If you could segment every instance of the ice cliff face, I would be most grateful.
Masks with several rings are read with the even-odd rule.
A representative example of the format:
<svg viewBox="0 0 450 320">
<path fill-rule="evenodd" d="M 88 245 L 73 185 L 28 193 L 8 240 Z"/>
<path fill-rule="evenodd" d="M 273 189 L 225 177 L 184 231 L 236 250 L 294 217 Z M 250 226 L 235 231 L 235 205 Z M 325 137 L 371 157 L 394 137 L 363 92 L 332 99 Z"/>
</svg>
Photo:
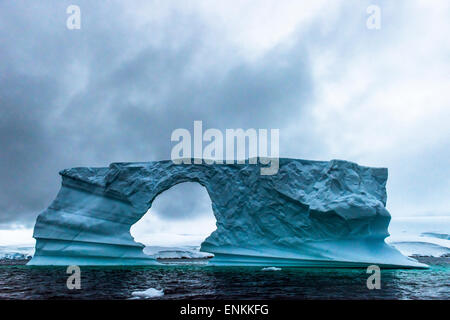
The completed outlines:
<svg viewBox="0 0 450 320">
<path fill-rule="evenodd" d="M 136 243 L 130 234 L 130 227 L 146 213 L 156 196 L 175 185 L 184 182 L 198 182 L 207 189 L 212 202 L 212 208 L 217 221 L 217 229 L 202 243 L 201 250 L 215 254 L 211 262 L 218 265 L 347 266 L 364 266 L 370 264 L 415 267 L 424 266 L 405 256 L 384 243 L 391 214 L 385 209 L 387 169 L 363 167 L 351 162 L 334 160 L 329 162 L 288 159 L 280 159 L 280 168 L 278 174 L 270 176 L 260 175 L 260 165 L 250 164 L 221 165 L 191 164 L 175 164 L 170 161 L 162 161 L 142 163 L 113 163 L 107 168 L 74 168 L 61 171 L 62 187 L 53 203 L 39 215 L 35 226 L 36 252 L 29 265 L 102 265 L 159 264 L 156 260 L 142 253 L 143 245 Z"/>
</svg>

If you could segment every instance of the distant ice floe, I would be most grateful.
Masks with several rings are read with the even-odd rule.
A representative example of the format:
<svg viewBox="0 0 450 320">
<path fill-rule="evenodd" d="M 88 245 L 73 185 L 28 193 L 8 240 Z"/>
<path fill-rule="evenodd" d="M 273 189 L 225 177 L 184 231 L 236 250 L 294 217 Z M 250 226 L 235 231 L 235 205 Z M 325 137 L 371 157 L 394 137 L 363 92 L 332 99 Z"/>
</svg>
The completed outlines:
<svg viewBox="0 0 450 320">
<path fill-rule="evenodd" d="M 132 292 L 132 296 L 139 299 L 148 299 L 158 297 L 160 297 L 164 295 L 164 291 L 163 289 L 159 290 L 155 288 L 149 288 L 149 289 L 142 291 L 136 291 Z"/>
<path fill-rule="evenodd" d="M 450 254 L 450 240 L 439 239 L 435 238 L 420 236 L 394 236 L 396 237 L 391 237 L 386 241 L 393 246 L 403 254 L 409 256 L 417 256 L 440 257 L 445 256 Z"/>
<path fill-rule="evenodd" d="M 24 260 L 29 259 L 33 256 L 34 252 L 34 247 L 30 247 L 10 246 L 0 246 L 0 259 L 13 260 Z"/>
<path fill-rule="evenodd" d="M 421 236 L 428 237 L 432 237 L 440 239 L 450 240 L 450 236 L 449 234 L 441 233 L 429 232 L 425 232 L 421 234 Z"/>
<path fill-rule="evenodd" d="M 283 269 L 276 267 L 266 267 L 261 269 L 263 271 L 279 271 Z"/>
<path fill-rule="evenodd" d="M 407 217 L 393 218 L 390 225 L 389 229 L 391 236 L 385 241 L 392 246 L 393 246 L 403 254 L 409 256 L 441 257 L 450 255 L 450 236 L 447 231 L 450 230 L 450 216 L 430 216 L 428 217 L 420 216 L 418 217 Z"/>
<path fill-rule="evenodd" d="M 147 246 L 144 250 L 144 254 L 150 255 L 157 259 L 206 259 L 214 257 L 214 255 L 210 253 L 202 252 L 199 251 L 199 247 L 192 246 L 180 247 L 165 247 L 151 246 Z"/>
</svg>

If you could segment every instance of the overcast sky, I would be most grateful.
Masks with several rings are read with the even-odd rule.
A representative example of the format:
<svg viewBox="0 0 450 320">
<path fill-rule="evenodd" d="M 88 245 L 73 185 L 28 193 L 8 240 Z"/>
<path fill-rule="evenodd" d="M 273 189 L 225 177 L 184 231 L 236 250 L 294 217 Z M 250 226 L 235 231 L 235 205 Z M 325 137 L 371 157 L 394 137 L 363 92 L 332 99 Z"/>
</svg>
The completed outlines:
<svg viewBox="0 0 450 320">
<path fill-rule="evenodd" d="M 49 205 L 60 187 L 59 170 L 76 166 L 105 166 L 116 161 L 144 161 L 169 159 L 172 146 L 170 135 L 175 128 L 192 129 L 194 120 L 202 120 L 204 128 L 280 128 L 280 156 L 319 160 L 346 159 L 363 165 L 389 167 L 388 208 L 393 216 L 418 215 L 450 215 L 450 37 L 449 1 L 336 1 L 91 1 L 36 1 L 2 0 L 0 7 L 0 229 L 32 228 L 38 214 Z M 169 199 L 155 214 L 155 219 L 167 223 L 178 217 L 197 217 L 205 212 L 203 205 L 185 200 L 176 203 Z M 373 3 L 381 7 L 381 30 L 370 30 L 366 27 L 367 7 Z M 67 6 L 77 4 L 81 10 L 81 30 L 70 30 L 66 28 Z M 190 194 L 187 199 L 205 199 L 197 189 L 185 188 L 180 194 Z"/>
</svg>

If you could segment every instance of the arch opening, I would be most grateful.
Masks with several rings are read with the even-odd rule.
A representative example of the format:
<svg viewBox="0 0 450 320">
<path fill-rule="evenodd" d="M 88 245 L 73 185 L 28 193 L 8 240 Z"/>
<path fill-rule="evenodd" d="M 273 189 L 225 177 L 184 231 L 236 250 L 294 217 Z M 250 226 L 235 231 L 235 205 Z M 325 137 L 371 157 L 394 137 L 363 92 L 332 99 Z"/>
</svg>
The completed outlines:
<svg viewBox="0 0 450 320">
<path fill-rule="evenodd" d="M 145 245 L 144 254 L 157 258 L 160 262 L 195 261 L 206 260 L 214 255 L 199 251 L 201 243 L 214 231 L 217 229 L 216 220 L 212 208 L 212 203 L 206 188 L 197 182 L 181 182 L 164 191 L 156 196 L 152 202 L 150 209 L 144 214 L 142 218 L 131 227 L 130 232 L 135 241 Z"/>
</svg>

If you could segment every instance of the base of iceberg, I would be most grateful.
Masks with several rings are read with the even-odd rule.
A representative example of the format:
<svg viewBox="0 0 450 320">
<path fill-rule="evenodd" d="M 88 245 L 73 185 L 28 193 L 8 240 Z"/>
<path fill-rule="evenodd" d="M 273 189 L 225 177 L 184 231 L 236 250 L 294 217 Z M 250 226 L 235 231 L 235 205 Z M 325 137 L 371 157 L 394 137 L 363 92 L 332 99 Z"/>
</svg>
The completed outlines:
<svg viewBox="0 0 450 320">
<path fill-rule="evenodd" d="M 215 256 L 207 263 L 213 265 L 327 267 L 364 267 L 373 263 L 383 267 L 402 268 L 421 268 L 425 265 L 403 255 L 383 240 L 390 235 L 387 231 L 391 217 L 385 207 L 387 197 L 386 193 L 387 169 L 366 167 L 342 160 L 322 161 L 312 161 L 295 159 L 280 159 L 278 173 L 271 176 L 260 174 L 263 161 L 230 164 L 175 164 L 171 161 L 160 161 L 141 163 L 114 163 L 106 168 L 75 168 L 61 171 L 62 186 L 56 198 L 48 208 L 38 216 L 33 235 L 36 240 L 35 254 L 28 265 L 160 265 L 156 257 L 146 255 L 143 251 L 145 246 L 134 241 L 129 228 L 143 217 L 159 194 L 177 184 L 184 182 L 196 182 L 205 187 L 211 199 L 212 207 L 217 223 L 217 228 L 201 245 L 201 251 L 211 253 Z"/>
<path fill-rule="evenodd" d="M 384 268 L 424 268 L 428 267 L 412 258 L 406 257 L 395 249 L 384 243 L 372 243 L 352 241 L 337 241 L 333 242 L 312 242 L 294 250 L 254 249 L 233 249 L 229 248 L 215 249 L 213 258 L 209 260 L 209 265 L 226 266 L 265 266 L 290 267 L 357 268 L 363 268 L 375 264 Z"/>
<path fill-rule="evenodd" d="M 352 241 L 326 242 L 309 243 L 295 250 L 279 250 L 263 248 L 256 249 L 223 247 L 214 249 L 214 255 L 205 252 L 189 250 L 173 249 L 161 250 L 151 254 L 144 254 L 141 246 L 123 246 L 115 245 L 75 243 L 61 242 L 52 240 L 39 242 L 47 249 L 44 250 L 62 253 L 49 256 L 37 255 L 27 265 L 62 265 L 95 266 L 158 265 L 165 265 L 161 261 L 165 259 L 205 259 L 208 266 L 257 266 L 333 268 L 363 268 L 375 264 L 384 268 L 426 268 L 426 265 L 403 255 L 399 251 L 384 243 L 372 243 Z M 108 255 L 117 254 L 117 257 L 86 256 L 81 257 L 76 255 L 80 251 L 85 252 L 89 251 L 108 254 Z M 76 254 L 72 256 L 67 253 L 72 250 Z"/>
<path fill-rule="evenodd" d="M 150 246 L 146 246 L 143 251 L 147 255 L 153 258 L 160 260 L 180 260 L 184 259 L 187 260 L 202 259 L 204 260 L 212 258 L 214 255 L 210 253 L 205 252 L 201 252 L 199 246 L 190 246 L 172 247 Z"/>
</svg>

